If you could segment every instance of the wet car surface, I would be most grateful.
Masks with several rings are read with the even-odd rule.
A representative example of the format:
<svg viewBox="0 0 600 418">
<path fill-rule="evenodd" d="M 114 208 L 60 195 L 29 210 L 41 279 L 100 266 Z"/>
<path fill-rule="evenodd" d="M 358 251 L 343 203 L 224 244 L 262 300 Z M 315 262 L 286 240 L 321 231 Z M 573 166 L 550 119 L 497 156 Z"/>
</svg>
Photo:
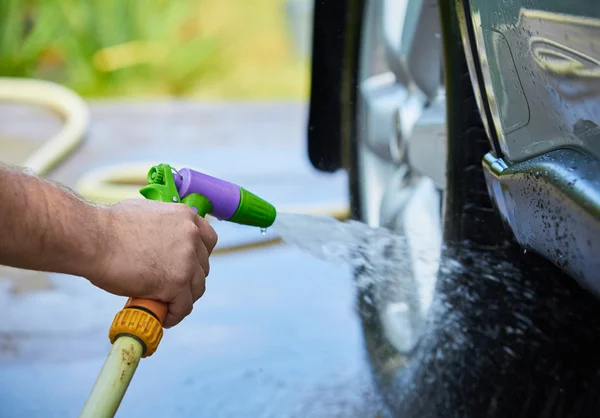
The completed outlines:
<svg viewBox="0 0 600 418">
<path fill-rule="evenodd" d="M 355 310 L 351 273 L 347 268 L 317 260 L 290 247 L 281 244 L 213 256 L 206 294 L 196 305 L 193 313 L 180 325 L 167 331 L 156 354 L 142 360 L 116 416 L 307 417 L 377 417 L 380 409 L 366 364 L 362 338 Z M 93 127 L 86 143 L 52 175 L 72 186 L 87 170 L 107 164 L 135 161 L 179 162 L 238 183 L 280 207 L 310 204 L 338 206 L 346 201 L 345 176 L 316 174 L 310 167 L 304 147 L 305 106 L 297 104 L 231 104 L 155 103 L 151 104 L 100 104 L 92 106 Z M 115 313 L 122 307 L 125 299 L 105 293 L 80 278 L 51 274 L 49 288 L 29 289 L 16 294 L 10 290 L 15 280 L 0 280 L 0 303 L 4 320 L 0 325 L 0 416 L 57 417 L 77 416 L 109 351 L 108 328 Z M 218 248 L 273 237 L 269 231 L 264 238 L 258 230 L 214 222 L 220 238 Z M 5 112 L 1 123 L 22 123 L 26 120 Z"/>
</svg>

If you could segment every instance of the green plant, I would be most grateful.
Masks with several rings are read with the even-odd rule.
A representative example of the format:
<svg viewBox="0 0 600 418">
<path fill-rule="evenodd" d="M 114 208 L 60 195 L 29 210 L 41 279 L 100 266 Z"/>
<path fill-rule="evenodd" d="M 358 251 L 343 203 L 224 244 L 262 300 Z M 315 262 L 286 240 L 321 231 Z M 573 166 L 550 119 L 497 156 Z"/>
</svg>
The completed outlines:
<svg viewBox="0 0 600 418">
<path fill-rule="evenodd" d="M 89 95 L 110 95 L 120 92 L 146 90 L 150 93 L 185 94 L 188 88 L 216 67 L 217 40 L 203 36 L 197 28 L 185 31 L 186 25 L 194 25 L 189 20 L 198 5 L 198 1 L 182 0 L 174 1 L 158 0 L 63 0 L 60 5 L 66 29 L 59 42 L 59 50 L 63 52 L 68 76 L 66 83 L 82 93 Z M 128 54 L 119 61 L 118 50 L 119 45 L 122 49 L 128 47 Z M 107 58 L 113 58 L 111 63 L 107 64 Z"/>
<path fill-rule="evenodd" d="M 0 0 L 0 75 L 28 77 L 36 76 L 61 82 L 86 96 L 141 94 L 184 95 L 207 76 L 219 69 L 218 43 L 216 39 L 204 36 L 194 19 L 200 3 L 195 0 L 20 0 Z"/>
<path fill-rule="evenodd" d="M 35 2 L 22 0 L 0 0 L 0 76 L 29 77 L 35 73 L 41 56 L 56 37 L 60 27 L 60 15 L 54 0 L 40 1 Z"/>
<path fill-rule="evenodd" d="M 0 76 L 34 77 L 56 81 L 69 87 L 85 97 L 112 96 L 190 96 L 214 99 L 233 98 L 284 98 L 304 96 L 307 70 L 305 64 L 293 59 L 285 39 L 280 0 L 0 0 Z"/>
</svg>

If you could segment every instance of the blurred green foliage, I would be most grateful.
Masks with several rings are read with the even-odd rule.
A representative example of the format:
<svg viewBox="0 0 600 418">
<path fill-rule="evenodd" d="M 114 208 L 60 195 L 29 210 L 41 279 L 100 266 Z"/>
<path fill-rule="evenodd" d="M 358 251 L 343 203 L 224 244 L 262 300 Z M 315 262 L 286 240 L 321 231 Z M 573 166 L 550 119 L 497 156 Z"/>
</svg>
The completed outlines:
<svg viewBox="0 0 600 418">
<path fill-rule="evenodd" d="M 222 68 L 217 37 L 203 34 L 196 18 L 203 0 L 0 0 L 0 76 L 36 77 L 58 81 L 86 96 L 145 95 L 185 95 Z"/>
<path fill-rule="evenodd" d="M 58 17 L 60 14 L 58 9 L 53 5 L 54 1 L 40 1 L 37 19 L 37 24 L 33 25 L 33 18 L 31 14 L 31 2 L 19 0 L 0 0 L 0 74 L 4 76 L 29 76 L 34 73 L 38 65 L 40 57 L 53 41 L 55 35 L 58 31 L 60 24 Z"/>
</svg>

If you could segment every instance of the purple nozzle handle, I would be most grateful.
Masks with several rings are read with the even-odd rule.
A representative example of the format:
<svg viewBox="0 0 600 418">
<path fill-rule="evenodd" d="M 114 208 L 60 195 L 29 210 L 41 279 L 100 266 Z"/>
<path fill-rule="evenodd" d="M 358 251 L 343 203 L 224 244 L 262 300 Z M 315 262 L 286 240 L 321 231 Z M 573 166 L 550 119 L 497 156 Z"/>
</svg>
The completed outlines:
<svg viewBox="0 0 600 418">
<path fill-rule="evenodd" d="M 182 199 L 188 195 L 194 193 L 200 194 L 205 197 L 211 202 L 213 209 L 210 214 L 220 220 L 229 220 L 236 212 L 240 203 L 240 188 L 236 185 L 187 168 L 179 170 L 180 176 L 175 173 L 173 175 L 179 194 Z"/>
</svg>

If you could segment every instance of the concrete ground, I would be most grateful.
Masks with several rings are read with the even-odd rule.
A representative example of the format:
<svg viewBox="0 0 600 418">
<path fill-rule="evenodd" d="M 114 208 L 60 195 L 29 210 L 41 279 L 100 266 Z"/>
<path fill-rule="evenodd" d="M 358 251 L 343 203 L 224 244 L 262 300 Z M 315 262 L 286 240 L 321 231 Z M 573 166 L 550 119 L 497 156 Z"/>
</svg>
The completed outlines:
<svg viewBox="0 0 600 418">
<path fill-rule="evenodd" d="M 349 270 L 314 259 L 290 247 L 281 245 L 213 256 L 206 294 L 183 324 L 167 331 L 156 355 L 142 360 L 117 416 L 188 417 L 376 417 L 380 409 L 365 361 L 360 329 L 354 309 L 354 291 Z M 106 165 L 127 162 L 177 162 L 239 183 L 280 207 L 305 203 L 342 204 L 347 200 L 344 174 L 325 175 L 314 172 L 307 161 L 304 138 L 306 115 L 304 105 L 285 103 L 237 104 L 155 103 L 97 103 L 92 105 L 92 128 L 85 144 L 51 176 L 71 186 L 88 170 Z M 122 306 L 125 300 L 95 288 L 82 278 L 0 269 L 0 304 L 3 320 L 0 324 L 0 417 L 76 417 L 94 382 L 110 346 L 106 333 L 114 315 Z M 18 162 L 60 125 L 38 111 L 16 106 L 4 106 L 0 108 L 0 161 Z M 262 238 L 259 231 L 222 223 L 216 223 L 220 247 Z"/>
</svg>

